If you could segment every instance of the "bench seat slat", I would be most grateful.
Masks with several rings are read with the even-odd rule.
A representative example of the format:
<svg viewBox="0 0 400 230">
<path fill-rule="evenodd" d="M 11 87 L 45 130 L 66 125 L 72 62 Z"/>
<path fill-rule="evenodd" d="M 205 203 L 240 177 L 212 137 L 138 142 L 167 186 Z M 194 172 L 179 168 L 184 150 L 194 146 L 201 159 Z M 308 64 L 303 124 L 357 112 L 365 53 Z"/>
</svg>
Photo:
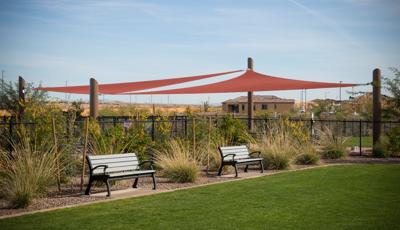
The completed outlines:
<svg viewBox="0 0 400 230">
<path fill-rule="evenodd" d="M 262 158 L 252 158 L 250 159 L 236 159 L 234 160 L 238 163 L 251 162 L 256 162 L 264 159 Z"/>
<path fill-rule="evenodd" d="M 135 161 L 139 160 L 135 157 L 127 157 L 123 158 L 114 158 L 110 159 L 112 158 L 102 159 L 90 159 L 91 163 L 96 164 L 108 163 L 117 162 L 131 161 Z"/>
<path fill-rule="evenodd" d="M 247 149 L 247 146 L 243 145 L 239 145 L 241 146 L 230 146 L 220 147 L 221 150 L 230 150 L 234 149 L 232 150 L 241 149 Z"/>
<path fill-rule="evenodd" d="M 138 170 L 139 169 L 136 165 L 136 167 L 130 166 L 123 166 L 121 167 L 107 168 L 105 172 L 106 172 L 106 174 L 115 172 L 130 171 Z M 103 168 L 99 168 L 94 170 L 93 171 L 94 176 L 96 174 L 103 174 L 104 170 Z"/>
<path fill-rule="evenodd" d="M 109 174 L 110 178 L 116 177 L 120 177 L 134 175 L 146 174 L 150 174 L 155 172 L 155 170 L 142 170 L 140 171 L 129 171 L 121 172 L 111 173 Z"/>
<path fill-rule="evenodd" d="M 125 153 L 123 154 L 115 154 L 99 155 L 89 155 L 88 157 L 91 159 L 100 159 L 115 158 L 119 158 L 132 157 L 136 157 L 136 154 L 134 153 Z"/>
<path fill-rule="evenodd" d="M 107 165 L 109 169 L 110 168 L 117 167 L 127 166 L 131 166 L 135 167 L 139 165 L 139 162 L 137 161 L 127 161 L 123 162 L 109 163 L 92 164 L 92 166 L 93 168 L 99 165 Z"/>
</svg>

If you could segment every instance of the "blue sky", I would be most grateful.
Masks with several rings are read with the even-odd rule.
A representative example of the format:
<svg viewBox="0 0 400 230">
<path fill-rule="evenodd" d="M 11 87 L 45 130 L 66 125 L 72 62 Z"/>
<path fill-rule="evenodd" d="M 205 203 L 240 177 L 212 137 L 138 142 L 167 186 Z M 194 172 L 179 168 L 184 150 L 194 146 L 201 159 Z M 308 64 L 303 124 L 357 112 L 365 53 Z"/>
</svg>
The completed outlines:
<svg viewBox="0 0 400 230">
<path fill-rule="evenodd" d="M 247 56 L 253 57 L 255 70 L 270 75 L 289 77 L 297 79 L 336 82 L 366 83 L 371 80 L 373 68 L 381 68 L 384 75 L 391 76 L 388 67 L 399 67 L 400 53 L 400 1 L 382 0 L 333 0 L 317 1 L 293 0 L 231 1 L 216 0 L 209 1 L 0 1 L 0 69 L 5 70 L 5 80 L 16 80 L 19 74 L 28 81 L 50 86 L 71 85 L 88 84 L 90 76 L 94 76 L 100 83 L 138 81 L 225 71 L 245 68 Z M 208 99 L 213 103 L 244 94 L 189 95 L 171 95 L 168 99 L 173 103 L 199 103 Z M 307 91 L 308 99 L 329 97 L 338 99 L 339 89 L 322 89 Z M 299 99 L 301 91 L 284 91 L 280 92 L 257 92 L 257 94 L 272 94 L 287 98 Z M 129 100 L 129 96 L 105 96 L 106 100 Z M 149 102 L 151 96 L 138 96 L 132 101 Z M 167 102 L 166 96 L 153 96 L 153 102 Z M 208 80 L 180 86 L 212 82 Z M 64 98 L 65 94 L 51 94 L 56 97 Z M 88 97 L 72 95 L 72 99 Z M 227 79 L 232 75 L 213 80 Z M 366 91 L 370 88 L 358 88 Z"/>
</svg>

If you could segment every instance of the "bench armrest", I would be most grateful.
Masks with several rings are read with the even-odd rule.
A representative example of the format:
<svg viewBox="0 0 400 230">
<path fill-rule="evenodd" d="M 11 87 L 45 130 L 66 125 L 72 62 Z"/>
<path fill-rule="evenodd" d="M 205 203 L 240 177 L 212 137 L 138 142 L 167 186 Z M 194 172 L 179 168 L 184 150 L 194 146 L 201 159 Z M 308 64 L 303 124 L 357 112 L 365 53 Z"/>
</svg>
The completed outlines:
<svg viewBox="0 0 400 230">
<path fill-rule="evenodd" d="M 250 153 L 249 154 L 249 155 L 256 154 L 257 152 L 259 158 L 261 154 L 261 152 L 259 151 L 254 151 Z"/>
<path fill-rule="evenodd" d="M 139 163 L 138 167 L 139 165 L 139 167 L 147 163 L 151 164 L 150 165 L 150 167 L 153 171 L 154 167 L 153 169 L 154 162 L 151 160 L 144 160 L 146 161 L 141 161 L 143 162 Z"/>
<path fill-rule="evenodd" d="M 103 172 L 105 175 L 106 169 L 109 167 L 106 165 L 99 165 L 97 166 L 92 169 L 91 170 L 92 173 L 95 169 L 99 168 L 103 168 Z"/>
<path fill-rule="evenodd" d="M 223 156 L 222 155 L 222 160 L 224 160 L 224 158 L 228 156 L 232 156 L 232 160 L 234 161 L 236 159 L 234 159 L 236 155 L 237 154 L 228 154 Z"/>
</svg>

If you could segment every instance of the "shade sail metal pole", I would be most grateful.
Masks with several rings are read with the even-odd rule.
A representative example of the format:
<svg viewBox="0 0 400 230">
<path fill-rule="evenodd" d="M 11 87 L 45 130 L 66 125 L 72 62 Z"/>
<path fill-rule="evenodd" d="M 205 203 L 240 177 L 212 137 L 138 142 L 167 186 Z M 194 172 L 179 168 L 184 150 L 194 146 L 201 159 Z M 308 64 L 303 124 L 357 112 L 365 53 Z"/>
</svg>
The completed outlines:
<svg viewBox="0 0 400 230">
<path fill-rule="evenodd" d="M 248 128 L 250 132 L 253 130 L 253 92 L 251 91 L 249 91 L 247 96 L 248 102 Z M 247 69 L 251 71 L 253 71 L 253 60 L 250 56 L 247 61 L 248 66 Z"/>
<path fill-rule="evenodd" d="M 18 118 L 21 122 L 24 113 L 25 99 L 25 79 L 20 76 L 19 75 L 18 82 L 18 87 L 19 105 Z"/>
<path fill-rule="evenodd" d="M 99 90 L 98 83 L 94 78 L 90 78 L 90 117 L 94 119 L 96 119 L 98 116 L 98 92 Z"/>
<path fill-rule="evenodd" d="M 381 73 L 380 69 L 374 69 L 373 74 L 373 149 L 375 149 L 376 148 L 380 141 L 381 131 Z"/>
</svg>

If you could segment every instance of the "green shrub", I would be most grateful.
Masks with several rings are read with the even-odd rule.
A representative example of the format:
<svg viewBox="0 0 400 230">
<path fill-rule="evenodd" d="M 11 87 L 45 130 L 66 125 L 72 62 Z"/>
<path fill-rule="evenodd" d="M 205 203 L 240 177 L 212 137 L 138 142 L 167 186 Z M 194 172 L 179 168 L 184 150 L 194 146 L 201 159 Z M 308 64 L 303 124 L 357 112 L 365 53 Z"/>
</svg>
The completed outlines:
<svg viewBox="0 0 400 230">
<path fill-rule="evenodd" d="M 341 158 L 347 156 L 346 144 L 347 138 L 334 134 L 330 129 L 326 128 L 317 132 L 320 134 L 318 135 L 319 137 L 318 144 L 320 145 L 323 152 L 323 156 L 326 158 L 331 159 L 336 159 Z"/>
<path fill-rule="evenodd" d="M 11 202 L 12 206 L 16 208 L 26 207 L 30 205 L 33 199 L 46 193 L 49 186 L 55 181 L 58 171 L 57 167 L 58 161 L 54 153 L 54 149 L 52 144 L 37 146 L 31 145 L 28 138 L 22 138 L 20 143 L 13 143 L 13 152 L 11 156 L 9 152 L 4 151 L 0 151 L 0 183 L 2 196 Z"/>
<path fill-rule="evenodd" d="M 163 175 L 171 180 L 171 181 L 180 183 L 193 182 L 197 179 L 200 170 L 199 168 L 197 156 L 191 150 L 189 145 L 183 141 L 173 139 L 166 142 L 163 149 L 155 150 L 156 157 L 155 155 L 157 167 L 160 167 Z"/>
<path fill-rule="evenodd" d="M 229 145 L 232 145 L 247 143 L 251 143 L 255 141 L 254 140 L 251 135 L 247 132 L 247 128 L 245 124 L 238 119 L 233 118 L 231 115 L 225 115 L 219 122 L 218 127 L 219 131 L 226 141 L 227 139 L 229 143 Z"/>
<path fill-rule="evenodd" d="M 386 137 L 381 137 L 380 143 L 376 144 L 372 150 L 372 155 L 375 157 L 380 157 L 378 158 L 384 157 L 388 157 L 390 156 L 389 147 L 389 139 Z"/>
<path fill-rule="evenodd" d="M 400 127 L 395 127 L 397 128 L 393 128 L 387 133 L 388 141 L 388 149 L 392 156 L 393 155 L 399 155 L 400 153 Z"/>
<path fill-rule="evenodd" d="M 91 121 L 90 128 L 90 134 L 89 149 L 91 153 L 98 154 L 108 154 L 119 153 L 134 152 L 138 154 L 140 158 L 144 158 L 145 152 L 147 147 L 150 142 L 150 137 L 146 133 L 144 129 L 143 125 L 134 125 L 125 132 L 123 125 L 117 125 L 111 128 L 101 132 L 97 122 Z"/>
<path fill-rule="evenodd" d="M 316 150 L 314 145 L 310 144 L 306 144 L 301 148 L 302 152 L 301 154 L 297 156 L 296 161 L 297 164 L 310 165 L 314 165 L 319 163 L 320 157 Z"/>
</svg>

